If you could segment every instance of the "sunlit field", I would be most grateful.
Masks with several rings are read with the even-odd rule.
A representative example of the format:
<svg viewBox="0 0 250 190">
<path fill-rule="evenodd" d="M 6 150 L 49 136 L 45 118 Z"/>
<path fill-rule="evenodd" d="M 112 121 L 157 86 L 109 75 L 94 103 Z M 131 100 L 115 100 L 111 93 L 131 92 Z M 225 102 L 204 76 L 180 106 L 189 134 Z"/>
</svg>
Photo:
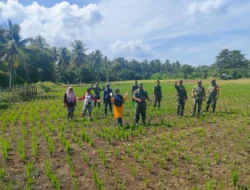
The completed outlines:
<svg viewBox="0 0 250 190">
<path fill-rule="evenodd" d="M 103 102 L 100 108 L 93 108 L 93 120 L 82 120 L 80 115 L 83 108 L 83 101 L 78 101 L 73 121 L 66 119 L 67 111 L 63 104 L 63 96 L 67 87 L 58 86 L 54 91 L 40 95 L 31 101 L 17 103 L 0 111 L 0 189 L 91 189 L 129 189 L 174 189 L 178 190 L 185 189 L 195 190 L 202 189 L 206 190 L 215 189 L 250 189 L 250 125 L 249 121 L 250 111 L 250 80 L 226 81 L 216 81 L 220 88 L 220 93 L 215 114 L 203 112 L 200 118 L 192 118 L 192 105 L 191 90 L 196 85 L 196 81 L 184 81 L 188 94 L 188 98 L 184 112 L 185 116 L 181 119 L 176 116 L 176 92 L 174 86 L 175 80 L 161 82 L 163 97 L 161 108 L 153 110 L 153 102 L 147 102 L 147 125 L 134 126 L 134 112 L 135 106 L 131 100 L 131 87 L 134 82 L 127 82 L 111 83 L 111 89 L 119 88 L 122 95 L 128 92 L 128 99 L 125 103 L 124 118 L 124 128 L 116 127 L 116 121 L 110 113 L 105 118 Z M 143 81 L 145 89 L 153 101 L 153 87 L 156 81 Z M 73 87 L 77 97 L 83 96 L 89 85 Z M 210 83 L 208 79 L 203 84 L 206 90 Z"/>
</svg>

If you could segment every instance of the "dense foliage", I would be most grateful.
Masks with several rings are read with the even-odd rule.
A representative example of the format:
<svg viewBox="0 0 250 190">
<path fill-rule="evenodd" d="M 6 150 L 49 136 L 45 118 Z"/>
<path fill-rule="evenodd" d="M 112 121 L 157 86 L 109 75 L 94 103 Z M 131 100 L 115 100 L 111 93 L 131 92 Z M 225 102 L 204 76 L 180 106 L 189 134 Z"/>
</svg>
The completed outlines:
<svg viewBox="0 0 250 190">
<path fill-rule="evenodd" d="M 158 59 L 147 61 L 127 60 L 121 57 L 111 60 L 102 54 L 99 49 L 89 54 L 86 53 L 87 49 L 82 41 L 77 40 L 72 43 L 70 49 L 63 47 L 51 47 L 47 44 L 46 39 L 39 35 L 33 38 L 22 39 L 20 35 L 21 27 L 16 24 L 12 24 L 9 19 L 8 22 L 1 25 L 0 32 L 0 86 L 7 86 L 11 87 L 11 84 L 32 83 L 39 81 L 47 81 L 67 83 L 72 83 L 100 81 L 112 81 L 142 79 L 161 79 L 180 78 L 191 79 L 200 78 L 204 79 L 210 76 L 213 77 L 228 79 L 233 78 L 233 79 L 250 77 L 249 62 L 241 52 L 240 50 L 231 50 L 225 49 L 220 52 L 216 58 L 216 62 L 210 66 L 203 65 L 195 67 L 185 64 L 182 65 L 179 61 L 171 62 L 167 60 L 163 62 Z"/>
</svg>

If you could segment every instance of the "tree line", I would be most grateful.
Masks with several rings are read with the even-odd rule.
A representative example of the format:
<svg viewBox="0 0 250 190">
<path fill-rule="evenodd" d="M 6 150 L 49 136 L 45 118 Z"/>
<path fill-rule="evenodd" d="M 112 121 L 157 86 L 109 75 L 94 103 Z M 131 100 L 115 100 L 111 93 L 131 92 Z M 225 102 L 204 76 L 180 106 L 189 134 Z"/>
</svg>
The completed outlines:
<svg viewBox="0 0 250 190">
<path fill-rule="evenodd" d="M 152 79 L 173 79 L 177 78 L 192 79 L 205 79 L 208 77 L 213 77 L 227 79 L 231 79 L 246 78 L 250 77 L 250 62 L 240 50 L 232 50 L 224 49 L 215 57 L 215 63 L 209 66 L 205 65 L 196 66 L 196 67 L 186 64 L 182 64 L 178 61 L 171 62 L 168 60 L 162 61 L 158 59 L 139 61 L 134 59 L 130 60 L 120 57 L 111 60 L 106 56 L 102 55 L 101 50 L 96 50 L 88 54 L 86 53 L 88 49 L 84 43 L 80 40 L 75 40 L 69 48 L 65 47 L 52 47 L 47 43 L 46 39 L 39 35 L 35 37 L 23 39 L 20 34 L 21 28 L 18 24 L 14 24 L 9 20 L 0 26 L 0 86 L 5 87 L 9 86 L 11 88 L 11 84 L 35 83 L 39 81 L 48 81 L 64 83 L 87 83 L 97 81 L 110 81 Z"/>
</svg>

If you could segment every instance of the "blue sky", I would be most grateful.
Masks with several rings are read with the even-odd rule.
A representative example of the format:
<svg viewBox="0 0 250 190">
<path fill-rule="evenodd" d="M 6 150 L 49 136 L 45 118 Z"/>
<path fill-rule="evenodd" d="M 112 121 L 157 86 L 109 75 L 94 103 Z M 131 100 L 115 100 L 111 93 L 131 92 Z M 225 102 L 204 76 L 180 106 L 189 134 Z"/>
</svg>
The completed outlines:
<svg viewBox="0 0 250 190">
<path fill-rule="evenodd" d="M 47 0 L 39 0 L 35 2 L 31 0 L 6 0 L 0 2 L 1 13 L 0 17 L 0 21 L 3 22 L 9 18 L 14 22 L 19 24 L 22 29 L 21 33 L 23 37 L 33 37 L 39 34 L 46 38 L 48 42 L 51 46 L 65 46 L 69 48 L 72 41 L 79 39 L 83 41 L 89 49 L 89 52 L 99 49 L 111 59 L 119 56 L 123 56 L 128 59 L 136 59 L 140 60 L 149 59 L 157 59 L 174 61 L 179 60 L 182 64 L 199 65 L 204 64 L 209 65 L 215 62 L 215 58 L 219 51 L 226 48 L 241 50 L 250 60 L 250 23 L 247 18 L 250 18 L 250 0 L 187 0 L 183 1 L 169 0 L 92 0 L 73 0 L 69 1 Z"/>
<path fill-rule="evenodd" d="M 60 0 L 36 0 L 37 3 L 46 7 L 51 7 L 58 3 L 64 2 Z M 94 4 L 99 2 L 101 0 L 71 0 L 67 2 L 70 2 L 70 4 L 76 4 L 80 6 L 89 5 L 87 4 L 93 3 L 94 3 Z M 19 0 L 19 3 L 26 6 L 31 4 L 35 1 L 33 0 Z M 3 1 L 6 2 L 7 2 L 7 0 Z"/>
</svg>

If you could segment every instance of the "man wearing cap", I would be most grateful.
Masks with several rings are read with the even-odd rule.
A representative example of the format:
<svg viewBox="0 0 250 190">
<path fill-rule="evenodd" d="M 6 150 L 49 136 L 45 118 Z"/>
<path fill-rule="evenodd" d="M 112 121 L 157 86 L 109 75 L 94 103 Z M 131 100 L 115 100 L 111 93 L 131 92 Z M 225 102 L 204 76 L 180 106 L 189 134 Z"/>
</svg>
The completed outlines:
<svg viewBox="0 0 250 190">
<path fill-rule="evenodd" d="M 132 102 L 136 101 L 133 99 L 133 95 L 134 91 L 138 89 L 138 83 L 136 79 L 135 82 L 135 83 L 132 87 Z"/>
<path fill-rule="evenodd" d="M 112 109 L 111 98 L 110 93 L 112 93 L 112 89 L 110 87 L 109 83 L 106 83 L 106 88 L 104 89 L 104 93 L 103 100 L 105 105 L 104 108 L 105 115 L 107 115 L 107 107 L 109 106 L 110 111 L 112 114 Z"/>
<path fill-rule="evenodd" d="M 158 104 L 158 108 L 160 108 L 160 104 L 162 97 L 162 93 L 161 89 L 160 82 L 158 79 L 157 82 L 156 86 L 154 86 L 154 89 L 153 89 L 155 97 L 154 106 L 155 109 L 157 102 Z"/>
<path fill-rule="evenodd" d="M 179 85 L 177 85 L 178 82 L 175 83 L 175 87 L 177 92 L 177 114 L 179 115 L 180 119 L 183 115 L 184 114 L 185 102 L 187 99 L 187 95 L 185 87 L 183 86 L 183 82 L 181 79 L 179 82 Z"/>
<path fill-rule="evenodd" d="M 215 112 L 215 108 L 216 108 L 217 101 L 219 94 L 219 87 L 216 83 L 216 80 L 212 80 L 211 82 L 211 86 L 209 87 L 207 92 L 208 96 L 206 104 L 206 111 L 208 111 L 210 106 L 210 103 L 212 107 L 212 111 Z"/>
<path fill-rule="evenodd" d="M 200 116 L 200 113 L 203 99 L 205 102 L 205 97 L 206 95 L 205 93 L 205 89 L 202 85 L 202 81 L 198 80 L 200 81 L 197 81 L 197 84 L 199 84 L 192 89 L 193 106 L 193 112 L 192 116 L 195 117 L 196 109 L 198 105 L 197 116 Z"/>
<path fill-rule="evenodd" d="M 100 100 L 100 92 L 104 90 L 104 87 L 103 89 L 99 87 L 99 83 L 97 82 L 95 86 L 96 87 L 92 87 L 95 85 L 93 83 L 91 86 L 91 90 L 94 90 L 94 95 L 95 99 Z M 100 108 L 100 102 L 95 101 L 94 104 L 94 106 L 95 108 L 97 103 L 99 108 Z"/>
<path fill-rule="evenodd" d="M 140 118 L 140 114 L 141 115 L 143 124 L 147 124 L 145 123 L 146 115 L 146 98 L 149 101 L 151 101 L 148 96 L 148 93 L 143 89 L 143 85 L 144 84 L 140 83 L 139 82 L 138 89 L 134 91 L 133 98 L 134 99 L 136 103 L 135 110 L 135 121 L 137 126 Z"/>
</svg>

